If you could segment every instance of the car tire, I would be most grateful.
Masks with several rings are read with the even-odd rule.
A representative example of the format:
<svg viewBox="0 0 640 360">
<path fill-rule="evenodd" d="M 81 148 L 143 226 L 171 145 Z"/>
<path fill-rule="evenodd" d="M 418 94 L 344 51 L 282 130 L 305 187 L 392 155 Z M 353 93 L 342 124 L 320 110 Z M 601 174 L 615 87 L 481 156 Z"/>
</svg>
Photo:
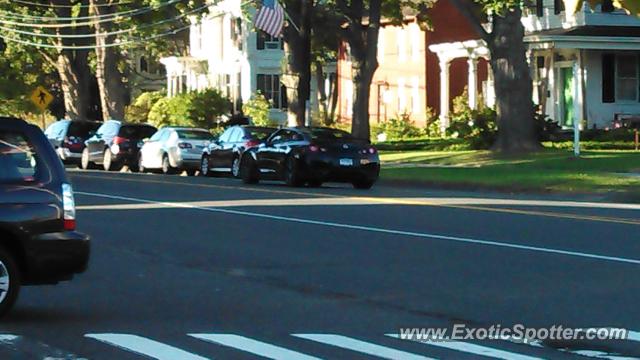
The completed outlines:
<svg viewBox="0 0 640 360">
<path fill-rule="evenodd" d="M 231 167 L 231 176 L 234 178 L 239 178 L 240 176 L 240 158 L 237 154 L 236 156 L 234 156 Z"/>
<path fill-rule="evenodd" d="M 122 167 L 122 165 L 117 163 L 113 159 L 113 155 L 110 150 L 110 149 L 106 148 L 103 154 L 103 169 L 106 171 L 120 171 Z"/>
<path fill-rule="evenodd" d="M 318 180 L 311 180 L 313 181 L 308 181 L 308 186 L 313 188 L 317 188 L 322 187 L 323 183 L 322 181 Z"/>
<path fill-rule="evenodd" d="M 176 173 L 176 169 L 175 169 L 171 166 L 170 161 L 168 155 L 165 154 L 163 157 L 162 162 L 162 166 L 161 170 L 163 174 L 168 175 L 172 175 Z"/>
<path fill-rule="evenodd" d="M 286 185 L 293 187 L 300 187 L 303 183 L 300 178 L 299 171 L 296 159 L 293 157 L 288 157 L 285 163 L 285 170 L 284 174 Z"/>
<path fill-rule="evenodd" d="M 5 315 L 12 307 L 16 302 L 21 284 L 20 273 L 13 256 L 3 248 L 0 246 L 0 317 Z"/>
<path fill-rule="evenodd" d="M 375 182 L 374 180 L 357 180 L 352 183 L 352 184 L 355 189 L 358 189 L 367 190 L 372 188 Z"/>
<path fill-rule="evenodd" d="M 243 157 L 240 166 L 240 176 L 244 184 L 255 184 L 259 182 L 259 175 L 257 167 L 252 157 L 251 156 Z"/>
<path fill-rule="evenodd" d="M 201 158 L 199 173 L 200 171 L 200 176 L 206 177 L 210 177 L 213 175 L 211 170 L 210 167 L 209 157 L 206 155 Z"/>
<path fill-rule="evenodd" d="M 196 175 L 197 171 L 196 169 L 187 169 L 186 172 L 188 176 L 192 177 Z"/>
<path fill-rule="evenodd" d="M 95 163 L 91 162 L 90 159 L 89 149 L 85 148 L 82 153 L 80 164 L 80 168 L 84 170 L 86 170 L 95 169 L 96 167 Z"/>
</svg>

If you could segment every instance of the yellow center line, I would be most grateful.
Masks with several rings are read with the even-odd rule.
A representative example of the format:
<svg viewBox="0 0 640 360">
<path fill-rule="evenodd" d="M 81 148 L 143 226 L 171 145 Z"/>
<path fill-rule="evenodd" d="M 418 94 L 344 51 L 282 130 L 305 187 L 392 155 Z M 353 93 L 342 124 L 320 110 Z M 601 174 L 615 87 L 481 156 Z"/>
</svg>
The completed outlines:
<svg viewBox="0 0 640 360">
<path fill-rule="evenodd" d="M 361 196 L 349 196 L 287 190 L 278 190 L 261 188 L 238 186 L 187 183 L 172 181 L 166 181 L 147 179 L 119 178 L 108 176 L 79 175 L 76 173 L 71 176 L 78 177 L 105 180 L 132 182 L 139 182 L 169 185 L 175 185 L 191 187 L 223 189 L 228 190 L 235 190 L 275 194 L 310 196 L 325 198 L 338 198 L 362 200 L 380 204 L 401 205 L 425 206 L 479 211 L 545 217 L 576 220 L 614 223 L 632 225 L 640 225 L 640 220 L 625 218 L 597 216 L 532 210 L 525 210 L 509 208 L 496 208 L 480 206 L 464 205 L 443 204 L 436 201 L 414 200 L 399 198 L 385 198 Z"/>
</svg>

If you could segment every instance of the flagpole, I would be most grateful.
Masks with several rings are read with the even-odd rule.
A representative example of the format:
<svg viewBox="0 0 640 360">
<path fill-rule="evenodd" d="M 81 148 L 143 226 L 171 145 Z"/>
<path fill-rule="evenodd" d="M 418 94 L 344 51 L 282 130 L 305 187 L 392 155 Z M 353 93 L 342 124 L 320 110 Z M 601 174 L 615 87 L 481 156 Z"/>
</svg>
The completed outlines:
<svg viewBox="0 0 640 360">
<path fill-rule="evenodd" d="M 285 16 L 289 22 L 294 28 L 298 33 L 300 33 L 300 29 L 292 19 L 287 9 L 284 4 L 284 2 L 279 3 L 282 7 L 284 11 Z"/>
</svg>

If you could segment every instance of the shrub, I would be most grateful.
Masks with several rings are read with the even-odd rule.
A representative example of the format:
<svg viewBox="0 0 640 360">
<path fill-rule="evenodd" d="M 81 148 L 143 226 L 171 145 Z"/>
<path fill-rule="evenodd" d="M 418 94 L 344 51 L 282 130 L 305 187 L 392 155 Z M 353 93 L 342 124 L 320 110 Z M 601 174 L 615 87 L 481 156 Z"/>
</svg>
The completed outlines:
<svg viewBox="0 0 640 360">
<path fill-rule="evenodd" d="M 212 89 L 200 92 L 183 93 L 171 98 L 161 98 L 152 106 L 149 112 L 148 121 L 157 127 L 168 126 L 202 127 L 200 128 L 210 129 L 218 127 L 218 118 L 230 109 L 230 104 L 229 100 L 225 98 L 216 90 Z"/>
<path fill-rule="evenodd" d="M 472 110 L 468 105 L 468 97 L 465 93 L 453 100 L 454 105 L 449 128 L 446 131 L 447 135 L 456 138 L 463 138 L 469 145 L 472 149 L 487 149 L 491 147 L 495 141 L 497 136 L 497 115 L 495 111 L 489 108 L 485 107 L 478 110 Z"/>
<path fill-rule="evenodd" d="M 144 123 L 148 121 L 148 116 L 151 109 L 156 102 L 164 97 L 163 92 L 158 91 L 156 92 L 147 92 L 143 93 L 136 98 L 132 104 L 126 107 L 125 112 L 125 119 L 129 122 L 140 123 Z"/>
<path fill-rule="evenodd" d="M 537 109 L 534 113 L 534 119 L 536 126 L 536 133 L 537 131 L 539 141 L 547 141 L 553 138 L 562 129 L 557 122 L 549 119 L 547 115 L 543 113 Z"/>
<path fill-rule="evenodd" d="M 204 91 L 192 93 L 190 95 L 191 99 L 187 109 L 188 116 L 191 122 L 192 126 L 208 129 L 219 127 L 219 120 L 220 116 L 228 112 L 232 107 L 230 100 L 222 95 L 218 90 L 212 89 L 208 89 Z"/>
<path fill-rule="evenodd" d="M 269 102 L 262 94 L 258 92 L 247 102 L 243 106 L 243 111 L 245 115 L 249 117 L 254 125 L 261 126 L 265 126 L 274 125 L 269 116 L 270 109 L 271 107 Z"/>
<path fill-rule="evenodd" d="M 408 114 L 404 114 L 397 118 L 393 118 L 389 120 L 381 122 L 372 126 L 372 134 L 376 137 L 382 134 L 386 134 L 386 140 L 396 140 L 420 137 L 423 135 L 422 131 L 412 122 Z"/>
</svg>

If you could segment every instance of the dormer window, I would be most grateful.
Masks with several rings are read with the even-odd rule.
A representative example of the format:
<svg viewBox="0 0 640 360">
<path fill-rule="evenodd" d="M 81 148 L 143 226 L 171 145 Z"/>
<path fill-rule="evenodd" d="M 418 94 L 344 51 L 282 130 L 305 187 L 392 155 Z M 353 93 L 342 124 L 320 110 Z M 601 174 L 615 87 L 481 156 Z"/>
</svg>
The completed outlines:
<svg viewBox="0 0 640 360">
<path fill-rule="evenodd" d="M 257 31 L 257 50 L 263 50 L 267 49 L 270 50 L 274 50 L 283 49 L 283 43 L 280 38 L 274 37 L 268 34 L 263 31 Z"/>
</svg>

